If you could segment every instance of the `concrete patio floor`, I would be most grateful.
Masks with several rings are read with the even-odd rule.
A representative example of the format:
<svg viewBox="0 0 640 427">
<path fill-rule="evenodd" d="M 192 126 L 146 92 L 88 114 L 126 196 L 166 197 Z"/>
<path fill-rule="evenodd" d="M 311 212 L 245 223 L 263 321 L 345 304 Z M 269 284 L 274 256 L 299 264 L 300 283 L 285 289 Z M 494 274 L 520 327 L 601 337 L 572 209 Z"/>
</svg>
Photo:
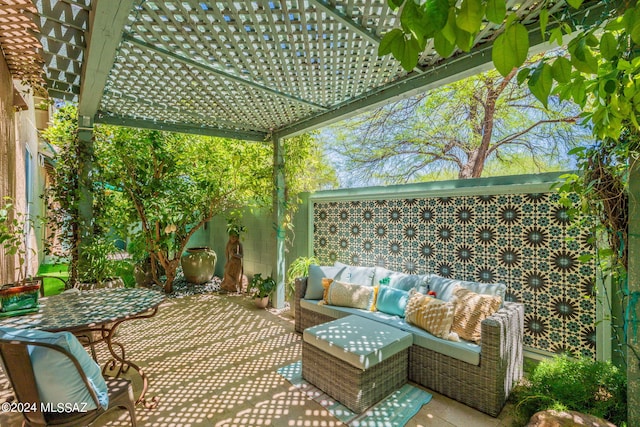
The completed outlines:
<svg viewBox="0 0 640 427">
<path fill-rule="evenodd" d="M 301 336 L 295 333 L 293 321 L 288 312 L 279 314 L 255 308 L 248 297 L 237 295 L 204 294 L 169 300 L 163 304 L 156 317 L 126 322 L 121 325 L 117 338 L 126 348 L 128 358 L 141 366 L 150 378 L 147 397 L 159 396 L 159 404 L 154 410 L 137 406 L 137 421 L 139 426 L 167 427 L 214 426 L 339 426 L 343 425 L 320 405 L 309 399 L 276 372 L 278 368 L 301 359 Z M 416 414 L 407 425 L 411 427 L 426 426 L 457 426 L 474 427 L 511 425 L 508 406 L 496 419 L 433 392 L 433 399 Z M 122 410 L 100 418 L 93 426 L 130 426 L 128 415 Z M 21 415 L 0 413 L 0 426 L 20 426 Z M 11 397 L 11 388 L 0 369 L 0 403 Z M 141 382 L 137 374 L 130 373 L 136 392 L 141 390 Z M 104 360 L 105 352 L 101 350 L 98 357 Z"/>
</svg>

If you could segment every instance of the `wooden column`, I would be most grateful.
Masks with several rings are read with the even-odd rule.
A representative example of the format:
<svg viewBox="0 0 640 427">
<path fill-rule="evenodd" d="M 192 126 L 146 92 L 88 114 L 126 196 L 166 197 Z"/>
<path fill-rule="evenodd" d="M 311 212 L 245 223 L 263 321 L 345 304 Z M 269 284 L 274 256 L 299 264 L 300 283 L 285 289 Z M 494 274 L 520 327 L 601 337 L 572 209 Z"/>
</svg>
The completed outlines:
<svg viewBox="0 0 640 427">
<path fill-rule="evenodd" d="M 276 292 L 273 296 L 272 303 L 275 308 L 283 308 L 285 300 L 285 277 L 286 273 L 285 252 L 285 238 L 286 232 L 284 226 L 286 202 L 285 193 L 284 148 L 282 139 L 274 136 L 272 137 L 273 149 L 273 204 L 274 228 L 276 231 L 276 247 L 273 274 L 277 284 Z"/>
</svg>

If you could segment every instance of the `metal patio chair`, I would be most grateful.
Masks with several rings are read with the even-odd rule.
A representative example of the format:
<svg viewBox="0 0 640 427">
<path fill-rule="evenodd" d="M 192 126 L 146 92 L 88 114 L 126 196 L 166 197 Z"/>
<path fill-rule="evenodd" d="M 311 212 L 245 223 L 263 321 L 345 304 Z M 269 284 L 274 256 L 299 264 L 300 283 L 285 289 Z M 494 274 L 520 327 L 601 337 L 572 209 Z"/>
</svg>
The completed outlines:
<svg viewBox="0 0 640 427">
<path fill-rule="evenodd" d="M 136 427 L 135 408 L 132 388 L 130 381 L 123 379 L 106 379 L 109 398 L 109 405 L 107 409 L 103 409 L 94 390 L 76 357 L 64 349 L 58 346 L 20 338 L 0 339 L 0 358 L 7 376 L 15 393 L 16 402 L 27 403 L 37 410 L 33 412 L 23 412 L 24 419 L 23 426 L 29 427 L 52 426 L 64 427 L 62 426 L 75 427 L 89 425 L 102 415 L 115 409 L 126 409 L 129 413 L 131 420 L 131 426 Z M 41 412 L 42 404 L 38 392 L 34 373 L 30 360 L 28 346 L 40 346 L 62 353 L 76 368 L 97 408 L 86 412 Z"/>
</svg>

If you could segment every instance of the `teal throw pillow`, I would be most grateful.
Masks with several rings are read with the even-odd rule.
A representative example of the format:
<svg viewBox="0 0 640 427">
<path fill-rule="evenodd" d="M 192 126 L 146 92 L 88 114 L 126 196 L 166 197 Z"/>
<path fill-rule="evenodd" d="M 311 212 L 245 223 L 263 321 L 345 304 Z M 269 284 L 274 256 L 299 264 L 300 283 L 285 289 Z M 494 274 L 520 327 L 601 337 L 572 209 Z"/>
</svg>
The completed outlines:
<svg viewBox="0 0 640 427">
<path fill-rule="evenodd" d="M 388 314 L 404 317 L 405 309 L 409 299 L 409 293 L 407 291 L 386 286 L 380 286 L 379 289 L 376 304 L 376 309 L 381 312 Z"/>
<path fill-rule="evenodd" d="M 61 353 L 48 348 L 37 346 L 29 346 L 29 352 L 40 400 L 44 403 L 49 403 L 55 406 L 59 404 L 76 404 L 81 408 L 87 411 L 97 408 L 91 395 L 72 361 Z M 100 368 L 83 347 L 75 336 L 69 332 L 52 333 L 38 330 L 23 330 L 11 328 L 0 328 L 0 336 L 4 339 L 19 338 L 58 346 L 75 356 L 97 396 L 100 404 L 105 410 L 108 406 L 108 390 Z"/>
</svg>

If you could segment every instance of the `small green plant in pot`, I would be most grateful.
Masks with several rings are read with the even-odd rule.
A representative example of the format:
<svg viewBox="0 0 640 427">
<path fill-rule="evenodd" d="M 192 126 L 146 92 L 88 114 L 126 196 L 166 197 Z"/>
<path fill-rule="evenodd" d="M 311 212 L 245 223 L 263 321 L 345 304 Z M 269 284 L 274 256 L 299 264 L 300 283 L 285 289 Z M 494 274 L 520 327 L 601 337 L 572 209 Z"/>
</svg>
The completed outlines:
<svg viewBox="0 0 640 427">
<path fill-rule="evenodd" d="M 318 258 L 311 256 L 313 257 L 299 257 L 294 260 L 289 266 L 287 270 L 286 295 L 289 301 L 293 298 L 295 291 L 295 279 L 303 277 L 307 277 L 308 275 L 309 266 L 313 264 L 318 265 L 320 264 Z"/>
<path fill-rule="evenodd" d="M 18 274 L 17 281 L 0 287 L 0 312 L 20 314 L 32 311 L 37 311 L 39 291 L 41 283 L 30 280 L 27 276 L 27 257 L 29 250 L 25 242 L 25 228 L 30 220 L 16 210 L 10 198 L 5 197 L 4 202 L 0 209 L 0 246 L 4 251 L 5 255 L 16 257 L 18 264 L 17 268 Z"/>
<path fill-rule="evenodd" d="M 4 203 L 0 208 L 0 245 L 4 250 L 5 255 L 12 256 L 16 256 L 18 263 L 17 269 L 18 273 L 17 284 L 24 284 L 27 280 L 26 262 L 29 251 L 25 242 L 25 227 L 31 220 L 24 215 L 16 211 L 15 207 L 12 202 L 11 198 L 5 196 Z M 31 248 L 32 253 L 36 252 Z"/>
<path fill-rule="evenodd" d="M 124 283 L 121 278 L 117 277 L 118 267 L 118 262 L 111 257 L 117 250 L 114 242 L 103 236 L 94 238 L 88 246 L 84 248 L 79 264 L 79 268 L 78 273 L 82 288 L 87 289 L 106 287 L 123 287 Z"/>
<path fill-rule="evenodd" d="M 260 272 L 254 275 L 249 284 L 250 293 L 256 305 L 260 308 L 264 308 L 267 306 L 269 298 L 273 292 L 276 288 L 276 283 L 274 279 L 270 276 L 263 278 Z"/>
</svg>

